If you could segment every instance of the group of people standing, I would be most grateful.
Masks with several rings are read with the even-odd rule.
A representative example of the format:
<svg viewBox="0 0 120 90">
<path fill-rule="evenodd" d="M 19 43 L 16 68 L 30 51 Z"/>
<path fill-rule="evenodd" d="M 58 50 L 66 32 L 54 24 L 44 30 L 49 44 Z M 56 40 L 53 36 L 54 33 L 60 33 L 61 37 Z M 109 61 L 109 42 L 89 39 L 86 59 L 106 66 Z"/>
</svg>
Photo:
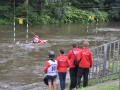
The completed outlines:
<svg viewBox="0 0 120 90">
<path fill-rule="evenodd" d="M 49 52 L 49 59 L 46 63 L 44 69 L 44 73 L 48 74 L 47 75 L 46 78 L 48 86 L 48 90 L 52 90 L 52 84 L 54 89 L 55 90 L 56 90 L 56 82 L 57 72 L 58 70 L 58 74 L 60 83 L 61 90 L 66 90 L 65 88 L 66 76 L 67 72 L 67 68 L 69 69 L 70 81 L 70 85 L 68 90 L 76 90 L 76 88 L 80 87 L 80 84 L 82 76 L 83 76 L 83 87 L 86 87 L 88 84 L 88 82 L 89 68 L 93 67 L 92 66 L 92 54 L 90 50 L 88 48 L 89 44 L 90 43 L 86 41 L 84 42 L 83 43 L 83 48 L 78 48 L 78 44 L 76 42 L 72 44 L 72 49 L 70 50 L 69 51 L 67 56 L 64 55 L 64 50 L 62 49 L 59 50 L 60 54 L 55 60 L 55 53 L 52 51 Z M 78 61 L 78 65 L 80 66 L 76 67 L 74 64 L 75 57 Z M 44 80 L 45 82 L 45 79 Z"/>
</svg>

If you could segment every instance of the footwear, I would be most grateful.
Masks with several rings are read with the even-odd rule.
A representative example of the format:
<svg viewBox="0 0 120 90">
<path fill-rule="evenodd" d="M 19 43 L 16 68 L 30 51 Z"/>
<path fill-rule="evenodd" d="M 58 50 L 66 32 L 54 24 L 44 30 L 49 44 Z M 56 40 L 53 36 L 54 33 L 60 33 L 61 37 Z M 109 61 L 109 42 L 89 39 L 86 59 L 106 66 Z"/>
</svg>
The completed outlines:
<svg viewBox="0 0 120 90">
<path fill-rule="evenodd" d="M 69 88 L 69 89 L 66 90 L 73 90 Z"/>
<path fill-rule="evenodd" d="M 72 88 L 72 89 L 71 89 L 70 88 L 66 90 L 77 90 L 76 88 Z"/>
<path fill-rule="evenodd" d="M 78 90 L 75 88 L 71 89 L 74 90 Z"/>
</svg>

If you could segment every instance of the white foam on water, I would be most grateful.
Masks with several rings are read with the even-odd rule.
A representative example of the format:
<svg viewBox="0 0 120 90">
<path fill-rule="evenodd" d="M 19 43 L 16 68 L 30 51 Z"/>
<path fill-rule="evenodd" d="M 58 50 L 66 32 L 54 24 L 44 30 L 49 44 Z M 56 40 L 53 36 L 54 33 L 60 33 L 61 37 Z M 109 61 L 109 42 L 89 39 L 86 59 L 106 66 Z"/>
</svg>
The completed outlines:
<svg viewBox="0 0 120 90">
<path fill-rule="evenodd" d="M 115 32 L 116 30 L 116 32 L 120 31 L 120 29 L 114 28 L 97 28 L 99 29 L 94 29 L 96 32 L 96 30 L 99 31 L 111 31 Z"/>
<path fill-rule="evenodd" d="M 13 82 L 9 81 L 5 82 L 7 81 L 1 81 L 0 84 L 0 90 L 46 90 L 47 88 L 44 83 L 39 82 L 27 84 L 27 86 L 25 83 L 19 82 L 20 83 L 16 82 Z M 42 87 L 42 88 L 41 89 L 41 87 Z"/>
<path fill-rule="evenodd" d="M 15 43 L 17 44 L 16 45 L 20 46 L 21 48 L 26 50 L 31 51 L 32 49 L 36 49 L 41 48 L 51 47 L 51 45 L 49 43 L 39 44 L 26 43 L 20 43 L 20 41 L 19 41 Z"/>
</svg>

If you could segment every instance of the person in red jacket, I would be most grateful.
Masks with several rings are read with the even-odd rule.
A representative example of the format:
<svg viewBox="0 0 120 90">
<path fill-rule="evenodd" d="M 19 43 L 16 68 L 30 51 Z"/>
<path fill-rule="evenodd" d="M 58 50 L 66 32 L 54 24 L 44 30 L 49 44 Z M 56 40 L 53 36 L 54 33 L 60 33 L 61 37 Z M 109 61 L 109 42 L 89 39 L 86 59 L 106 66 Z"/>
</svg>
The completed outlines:
<svg viewBox="0 0 120 90">
<path fill-rule="evenodd" d="M 80 87 L 80 84 L 82 76 L 83 76 L 83 87 L 86 87 L 88 84 L 88 80 L 89 68 L 93 67 L 92 66 L 92 54 L 90 50 L 88 48 L 89 44 L 90 43 L 86 41 L 84 42 L 83 43 L 83 48 L 79 54 L 78 58 L 79 57 L 78 61 L 79 63 L 79 65 L 77 77 L 77 87 Z"/>
<path fill-rule="evenodd" d="M 74 59 L 77 58 L 78 58 L 78 54 L 80 53 L 81 49 L 78 48 L 78 45 L 75 41 L 72 45 L 73 49 L 72 47 L 72 50 L 69 50 L 68 54 L 68 58 L 70 61 L 70 67 L 69 71 L 70 75 L 70 85 L 69 90 L 71 90 L 75 88 L 76 88 L 77 82 L 77 75 L 78 67 L 75 67 L 74 63 Z"/>
<path fill-rule="evenodd" d="M 70 65 L 68 57 L 64 55 L 64 50 L 62 49 L 60 49 L 60 56 L 59 56 L 56 58 L 58 66 L 57 65 L 58 72 L 60 83 L 61 90 L 64 90 L 65 89 L 66 75 L 67 69 Z"/>
</svg>

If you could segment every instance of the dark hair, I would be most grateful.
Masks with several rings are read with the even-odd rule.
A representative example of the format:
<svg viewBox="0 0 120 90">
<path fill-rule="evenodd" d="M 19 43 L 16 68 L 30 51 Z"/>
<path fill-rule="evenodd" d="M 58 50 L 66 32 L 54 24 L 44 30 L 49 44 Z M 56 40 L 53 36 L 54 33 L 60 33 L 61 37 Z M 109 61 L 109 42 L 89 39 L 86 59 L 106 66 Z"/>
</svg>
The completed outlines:
<svg viewBox="0 0 120 90">
<path fill-rule="evenodd" d="M 73 47 L 77 47 L 78 45 L 75 41 L 72 45 Z"/>
<path fill-rule="evenodd" d="M 63 54 L 64 54 L 64 50 L 62 49 L 60 49 L 60 53 Z"/>
</svg>

